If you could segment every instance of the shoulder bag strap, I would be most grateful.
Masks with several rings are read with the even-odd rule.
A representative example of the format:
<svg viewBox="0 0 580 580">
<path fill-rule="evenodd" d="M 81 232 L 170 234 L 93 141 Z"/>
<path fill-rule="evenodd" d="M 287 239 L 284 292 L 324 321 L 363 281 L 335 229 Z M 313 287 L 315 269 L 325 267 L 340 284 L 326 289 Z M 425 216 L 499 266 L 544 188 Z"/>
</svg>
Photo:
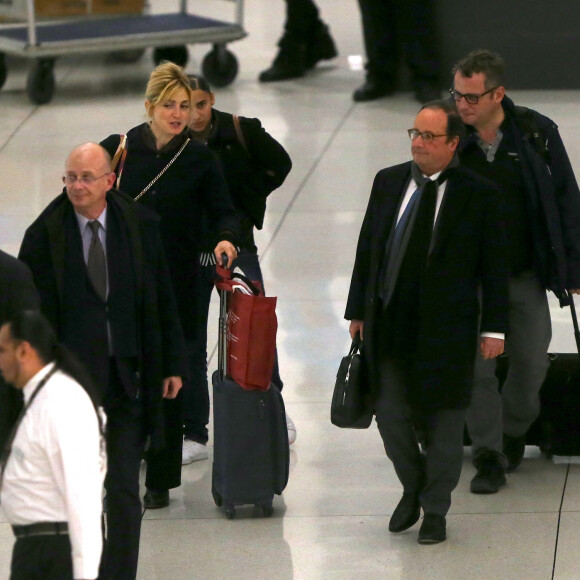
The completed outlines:
<svg viewBox="0 0 580 580">
<path fill-rule="evenodd" d="M 175 161 L 186 147 L 190 140 L 188 137 L 179 150 L 175 155 L 162 170 L 134 199 L 136 201 L 140 199 L 156 182 L 167 170 Z"/>
<path fill-rule="evenodd" d="M 238 115 L 234 114 L 232 115 L 233 119 L 234 126 L 238 140 L 247 152 L 248 150 L 247 145 L 242 131 Z"/>
<path fill-rule="evenodd" d="M 113 170 L 117 175 L 116 185 L 116 189 L 119 189 L 119 186 L 122 174 L 127 153 L 127 134 L 120 134 L 120 142 L 116 152 L 112 160 L 112 166 Z"/>
</svg>

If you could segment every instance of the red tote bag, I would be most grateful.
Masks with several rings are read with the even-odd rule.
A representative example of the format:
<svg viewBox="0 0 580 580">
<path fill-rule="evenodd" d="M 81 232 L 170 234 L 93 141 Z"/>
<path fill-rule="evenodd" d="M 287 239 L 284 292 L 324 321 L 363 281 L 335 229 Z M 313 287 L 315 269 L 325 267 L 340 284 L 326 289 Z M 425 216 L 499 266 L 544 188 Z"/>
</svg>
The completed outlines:
<svg viewBox="0 0 580 580">
<path fill-rule="evenodd" d="M 230 271 L 218 265 L 217 269 L 220 280 L 215 284 L 220 289 L 228 292 L 228 310 L 226 326 L 227 332 L 227 375 L 246 390 L 267 390 L 270 384 L 275 361 L 276 345 L 277 321 L 275 309 L 277 301 L 277 297 L 265 297 L 259 282 L 252 282 L 237 273 L 232 276 Z M 248 288 L 253 294 L 246 294 L 240 287 Z"/>
</svg>

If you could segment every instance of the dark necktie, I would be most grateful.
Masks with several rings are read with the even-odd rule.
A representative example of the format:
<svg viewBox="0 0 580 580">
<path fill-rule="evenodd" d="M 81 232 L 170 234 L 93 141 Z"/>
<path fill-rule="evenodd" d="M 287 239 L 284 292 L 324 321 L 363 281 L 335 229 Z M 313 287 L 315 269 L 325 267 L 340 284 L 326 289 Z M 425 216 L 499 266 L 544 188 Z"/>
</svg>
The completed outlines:
<svg viewBox="0 0 580 580">
<path fill-rule="evenodd" d="M 411 243 L 414 247 L 410 250 L 414 255 L 413 261 L 417 264 L 418 254 L 421 254 L 420 263 L 424 266 L 429 249 L 433 230 L 438 186 L 446 180 L 450 172 L 458 163 L 455 157 L 444 171 L 439 175 L 436 182 L 424 176 L 418 166 L 413 162 L 411 166 L 411 172 L 417 188 L 411 197 L 401 217 L 398 221 L 386 247 L 383 270 L 382 283 L 380 294 L 385 307 L 389 301 L 396 284 L 401 266 Z"/>
<path fill-rule="evenodd" d="M 107 275 L 105 253 L 99 237 L 99 233 L 100 223 L 96 220 L 88 221 L 88 225 L 91 229 L 92 233 L 92 237 L 89 249 L 87 267 L 89 278 L 98 296 L 104 301 L 106 301 Z"/>
</svg>

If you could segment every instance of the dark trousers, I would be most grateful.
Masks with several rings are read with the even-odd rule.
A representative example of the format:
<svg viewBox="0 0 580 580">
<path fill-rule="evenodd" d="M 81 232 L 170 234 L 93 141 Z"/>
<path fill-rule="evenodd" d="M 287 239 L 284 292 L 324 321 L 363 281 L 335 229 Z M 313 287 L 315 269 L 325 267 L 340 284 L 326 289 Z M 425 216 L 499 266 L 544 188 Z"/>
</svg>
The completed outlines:
<svg viewBox="0 0 580 580">
<path fill-rule="evenodd" d="M 181 473 L 183 430 L 183 392 L 181 391 L 175 399 L 164 399 L 163 403 L 164 421 L 165 447 L 157 452 L 149 451 L 147 455 L 146 488 L 154 490 L 167 490 L 181 486 Z"/>
<path fill-rule="evenodd" d="M 215 266 L 200 267 L 202 272 L 198 289 L 198 324 L 199 334 L 194 341 L 188 343 L 188 354 L 190 377 L 183 385 L 184 397 L 184 431 L 185 437 L 203 444 L 207 444 L 208 438 L 207 425 L 209 421 L 209 391 L 207 373 L 207 333 L 208 315 L 211 296 L 214 286 Z M 259 281 L 265 290 L 257 251 L 242 249 L 234 263 L 232 268 L 239 267 L 248 278 Z M 276 355 L 272 378 L 272 382 L 281 392 L 284 387 L 279 373 L 278 359 Z"/>
<path fill-rule="evenodd" d="M 307 41 L 311 38 L 311 34 L 320 26 L 319 13 L 318 9 L 312 0 L 286 0 L 286 15 L 285 32 L 290 35 L 300 40 Z"/>
<path fill-rule="evenodd" d="M 359 0 L 367 62 L 367 76 L 392 84 L 396 83 L 399 55 L 403 55 L 411 71 L 414 88 L 426 83 L 437 84 L 440 66 L 438 53 L 433 0 Z"/>
<path fill-rule="evenodd" d="M 12 555 L 10 580 L 73 580 L 72 560 L 70 539 L 68 535 L 40 535 L 21 538 L 17 539 L 14 545 Z"/>
<path fill-rule="evenodd" d="M 141 460 L 145 449 L 146 433 L 143 403 L 142 399 L 131 400 L 124 391 L 116 366 L 113 360 L 110 365 L 109 385 L 104 404 L 107 420 L 106 438 L 108 467 L 105 483 L 107 495 L 107 536 L 103 552 L 100 575 L 100 580 L 132 580 L 136 579 L 142 512 L 142 507 L 139 495 L 139 475 Z"/>
<path fill-rule="evenodd" d="M 463 432 L 466 413 L 466 409 L 445 409 L 435 410 L 423 415 L 426 440 L 425 456 L 421 454 L 415 430 L 415 416 L 406 395 L 410 371 L 409 360 L 384 357 L 379 363 L 380 390 L 376 405 L 376 414 L 377 422 L 387 455 L 393 463 L 396 472 L 405 492 L 417 494 L 424 512 L 445 516 L 451 504 L 451 493 L 458 484 L 463 462 Z"/>
</svg>

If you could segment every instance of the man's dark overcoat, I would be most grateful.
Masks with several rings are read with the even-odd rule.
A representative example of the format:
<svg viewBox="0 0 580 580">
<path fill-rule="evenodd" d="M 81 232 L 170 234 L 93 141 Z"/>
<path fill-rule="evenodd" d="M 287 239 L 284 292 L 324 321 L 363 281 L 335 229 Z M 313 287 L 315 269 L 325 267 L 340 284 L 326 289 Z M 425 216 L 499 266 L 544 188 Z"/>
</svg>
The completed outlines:
<svg viewBox="0 0 580 580">
<path fill-rule="evenodd" d="M 39 309 L 39 298 L 34 285 L 31 274 L 26 265 L 4 252 L 0 250 L 0 325 L 22 310 Z M 0 375 L 0 449 L 6 439 L 22 405 L 22 393 L 6 384 Z"/>
<path fill-rule="evenodd" d="M 478 286 L 481 281 L 482 297 L 481 331 L 503 333 L 507 331 L 508 305 L 508 265 L 506 253 L 506 240 L 498 200 L 498 191 L 492 183 L 459 166 L 453 170 L 448 180 L 443 201 L 436 222 L 419 303 L 420 319 L 417 351 L 412 364 L 416 374 L 409 393 L 411 403 L 425 410 L 444 408 L 467 408 L 470 402 L 474 363 L 478 337 Z M 377 330 L 382 318 L 377 293 L 377 284 L 388 236 L 395 222 L 401 201 L 410 180 L 411 162 L 381 170 L 376 176 L 360 234 L 345 316 L 346 320 L 364 320 L 364 348 L 373 392 L 377 392 Z M 380 332 L 389 332 L 388 328 L 381 328 Z"/>
<path fill-rule="evenodd" d="M 116 353 L 121 379 L 133 383 L 127 386 L 127 390 L 138 389 L 145 401 L 148 431 L 155 446 L 162 445 L 162 381 L 164 377 L 186 375 L 183 337 L 159 231 L 159 217 L 121 192 L 112 190 L 107 193 L 107 223 L 110 216 L 115 215 L 122 228 L 127 247 L 116 250 L 129 258 L 121 265 L 110 254 L 114 242 L 108 230 L 106 241 L 110 291 L 107 304 L 108 309 L 119 313 L 118 319 L 123 321 L 123 312 L 136 312 L 136 324 L 130 326 L 137 329 L 137 337 L 123 337 L 124 328 L 112 328 L 113 344 L 120 344 L 121 351 Z M 66 270 L 71 252 L 83 251 L 73 207 L 66 194 L 62 192 L 42 213 L 26 231 L 19 256 L 31 269 L 41 300 L 42 310 L 54 327 L 60 340 L 80 357 L 95 377 L 102 376 L 104 353 L 106 366 L 109 352 L 96 352 L 92 345 L 95 339 L 90 328 L 74 328 L 74 319 L 82 305 L 65 300 L 65 294 L 70 291 L 70 279 L 77 274 Z M 128 303 L 125 288 L 130 288 L 131 299 Z M 114 263 L 117 272 L 110 271 Z"/>
</svg>

